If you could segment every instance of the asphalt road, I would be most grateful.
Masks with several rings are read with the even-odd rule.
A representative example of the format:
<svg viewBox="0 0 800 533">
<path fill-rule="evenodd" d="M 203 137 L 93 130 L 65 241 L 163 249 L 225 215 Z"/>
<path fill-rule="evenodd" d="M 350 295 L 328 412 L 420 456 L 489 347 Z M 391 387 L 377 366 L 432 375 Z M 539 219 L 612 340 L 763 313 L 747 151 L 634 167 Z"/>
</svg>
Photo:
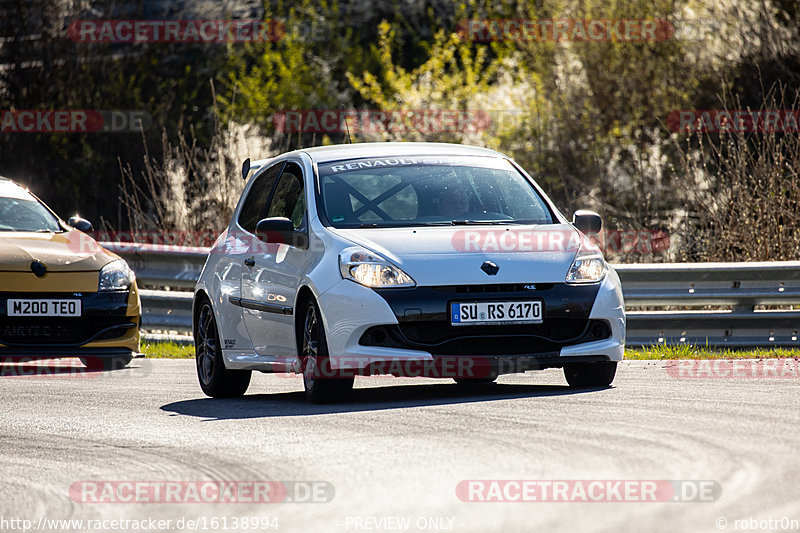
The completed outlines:
<svg viewBox="0 0 800 533">
<path fill-rule="evenodd" d="M 47 531 L 174 531 L 178 530 L 271 531 L 262 525 L 277 526 L 278 531 L 462 531 L 467 532 L 566 531 L 712 531 L 744 529 L 736 520 L 800 519 L 800 378 L 681 378 L 665 370 L 663 362 L 624 362 L 611 389 L 578 392 L 568 389 L 560 370 L 501 377 L 497 386 L 468 392 L 451 382 L 426 379 L 358 378 L 351 402 L 321 407 L 304 402 L 300 378 L 256 374 L 245 399 L 213 400 L 201 395 L 192 360 L 134 360 L 128 369 L 110 372 L 46 375 L 30 367 L 5 372 L 0 384 L 0 531 L 22 531 L 22 526 Z M 695 480 L 692 486 L 713 487 L 698 501 L 582 502 L 579 493 L 567 492 L 567 502 L 464 502 L 456 488 L 465 480 L 536 480 L 540 491 L 552 480 L 601 480 L 604 488 L 614 480 Z M 153 492 L 160 482 L 237 482 L 242 501 L 248 498 L 247 482 L 286 481 L 287 498 L 279 503 L 194 503 L 185 483 L 171 502 Z M 138 482 L 137 503 L 123 503 L 132 493 L 125 481 Z M 109 522 L 113 520 L 171 520 L 170 525 L 153 522 Z M 489 495 L 486 482 L 471 498 Z M 198 520 L 190 530 L 186 520 Z"/>
</svg>

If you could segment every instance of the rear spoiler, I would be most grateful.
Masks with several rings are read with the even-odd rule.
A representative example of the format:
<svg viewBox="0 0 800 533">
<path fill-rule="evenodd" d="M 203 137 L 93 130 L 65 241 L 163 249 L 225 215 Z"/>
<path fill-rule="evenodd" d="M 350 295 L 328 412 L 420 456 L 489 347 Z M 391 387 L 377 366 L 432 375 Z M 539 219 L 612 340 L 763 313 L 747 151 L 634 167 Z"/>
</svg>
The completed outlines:
<svg viewBox="0 0 800 533">
<path fill-rule="evenodd" d="M 251 163 L 250 158 L 244 160 L 242 167 L 242 179 L 247 180 L 249 175 L 251 171 L 254 173 L 258 171 L 261 168 L 267 165 L 274 158 L 258 160 Z"/>
</svg>

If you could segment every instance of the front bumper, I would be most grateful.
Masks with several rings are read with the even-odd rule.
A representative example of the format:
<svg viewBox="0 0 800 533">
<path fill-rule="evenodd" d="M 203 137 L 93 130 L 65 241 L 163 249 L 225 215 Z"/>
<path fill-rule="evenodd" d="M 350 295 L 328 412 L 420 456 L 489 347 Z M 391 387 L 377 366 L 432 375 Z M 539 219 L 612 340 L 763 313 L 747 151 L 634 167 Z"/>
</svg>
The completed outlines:
<svg viewBox="0 0 800 533">
<path fill-rule="evenodd" d="M 141 310 L 138 292 L 134 285 L 131 290 L 105 293 L 93 292 L 0 292 L 0 357 L 69 357 L 74 356 L 117 357 L 136 354 L 139 349 L 139 330 Z M 12 298 L 45 299 L 81 299 L 81 317 L 8 317 L 7 312 L 7 300 Z"/>
<path fill-rule="evenodd" d="M 25 361 L 30 360 L 67 358 L 72 357 L 101 359 L 114 358 L 112 359 L 140 357 L 144 355 L 125 347 L 110 347 L 106 348 L 100 347 L 90 347 L 88 346 L 75 349 L 31 348 L 0 348 L 0 361 Z"/>
<path fill-rule="evenodd" d="M 605 360 L 620 361 L 624 353 L 625 321 L 621 290 L 616 275 L 612 270 L 602 283 L 593 285 L 539 284 L 532 290 L 519 284 L 433 287 L 373 290 L 345 280 L 319 297 L 326 328 L 332 367 L 338 369 L 359 369 L 367 372 L 399 374 L 419 364 L 449 364 L 492 369 L 500 374 L 562 366 L 569 363 Z M 448 309 L 451 302 L 513 300 L 542 299 L 544 309 L 543 322 L 538 325 L 473 326 L 450 326 Z"/>
</svg>

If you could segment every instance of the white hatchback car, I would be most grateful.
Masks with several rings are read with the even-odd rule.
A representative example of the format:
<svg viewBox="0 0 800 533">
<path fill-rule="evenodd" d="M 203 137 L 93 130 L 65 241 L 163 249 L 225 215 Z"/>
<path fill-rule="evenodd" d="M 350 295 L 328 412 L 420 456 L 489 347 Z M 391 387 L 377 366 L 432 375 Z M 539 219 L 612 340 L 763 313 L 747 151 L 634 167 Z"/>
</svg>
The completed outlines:
<svg viewBox="0 0 800 533">
<path fill-rule="evenodd" d="M 528 174 L 505 155 L 486 149 L 460 145 L 425 143 L 363 143 L 301 149 L 243 167 L 243 177 L 253 172 L 226 231 L 217 239 L 197 284 L 194 302 L 194 328 L 197 369 L 202 390 L 211 397 L 241 396 L 249 385 L 251 372 L 302 372 L 307 397 L 313 401 L 335 401 L 352 390 L 354 375 L 384 374 L 454 378 L 460 384 L 491 383 L 501 374 L 556 367 L 563 368 L 569 385 L 581 387 L 609 386 L 624 352 L 625 317 L 619 277 L 584 234 L 600 231 L 601 219 L 595 212 L 578 211 L 570 224 Z"/>
</svg>

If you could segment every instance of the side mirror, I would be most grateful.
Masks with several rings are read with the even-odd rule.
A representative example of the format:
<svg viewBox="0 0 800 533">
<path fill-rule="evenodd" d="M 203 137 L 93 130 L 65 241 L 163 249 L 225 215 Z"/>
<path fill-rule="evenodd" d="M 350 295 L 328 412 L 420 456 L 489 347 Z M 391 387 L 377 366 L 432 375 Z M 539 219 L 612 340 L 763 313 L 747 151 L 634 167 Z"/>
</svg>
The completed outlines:
<svg viewBox="0 0 800 533">
<path fill-rule="evenodd" d="M 602 219 L 599 214 L 588 210 L 577 210 L 573 216 L 573 225 L 579 230 L 585 234 L 598 233 L 602 230 Z"/>
<path fill-rule="evenodd" d="M 251 164 L 250 158 L 246 158 L 243 163 L 242 166 L 242 178 L 247 181 L 247 177 L 250 170 Z"/>
<path fill-rule="evenodd" d="M 260 220 L 257 224 L 255 233 L 257 237 L 264 242 L 269 243 L 291 244 L 294 236 L 294 226 L 290 219 L 283 217 L 271 217 Z"/>
<path fill-rule="evenodd" d="M 86 233 L 93 231 L 93 227 L 92 223 L 87 220 L 76 215 L 68 218 L 67 224 L 72 227 L 79 231 Z"/>
</svg>

